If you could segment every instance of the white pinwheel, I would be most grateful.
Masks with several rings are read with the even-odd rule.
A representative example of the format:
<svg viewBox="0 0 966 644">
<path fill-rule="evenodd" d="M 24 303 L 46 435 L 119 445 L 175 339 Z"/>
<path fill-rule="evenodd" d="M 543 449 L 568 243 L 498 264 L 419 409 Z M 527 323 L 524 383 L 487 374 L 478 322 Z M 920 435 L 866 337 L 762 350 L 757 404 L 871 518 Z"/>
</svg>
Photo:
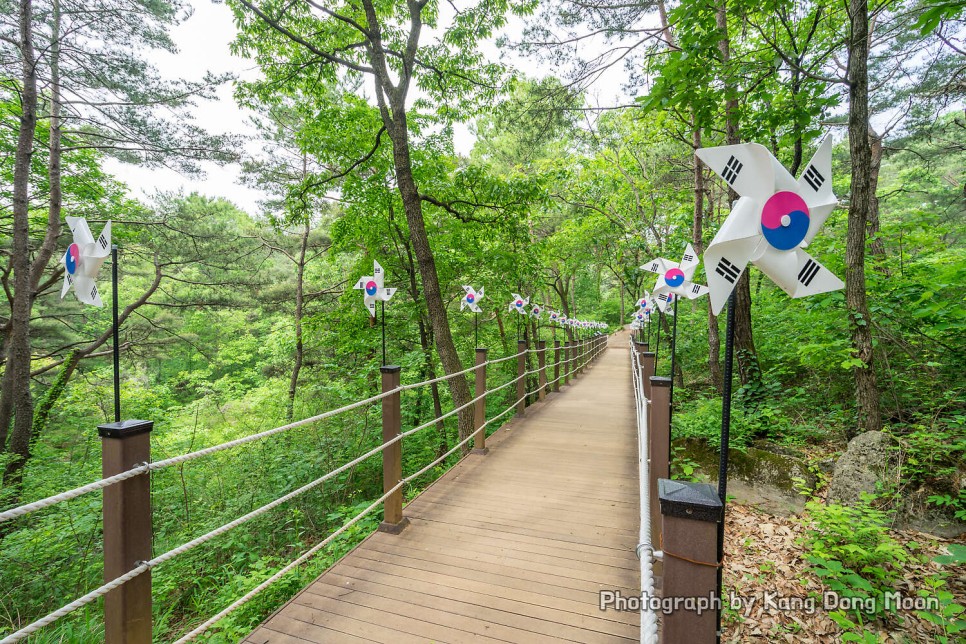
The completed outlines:
<svg viewBox="0 0 966 644">
<path fill-rule="evenodd" d="M 540 319 L 542 314 L 542 310 L 539 305 L 535 305 L 531 309 L 529 314 L 533 317 Z"/>
<path fill-rule="evenodd" d="M 695 154 L 730 185 L 740 196 L 723 225 L 715 236 L 704 255 L 714 314 L 719 313 L 748 263 L 752 262 L 791 297 L 797 298 L 844 288 L 843 282 L 803 250 L 814 238 L 838 202 L 832 191 L 831 172 L 831 138 L 825 138 L 797 181 L 765 147 L 754 143 L 699 149 Z"/>
<path fill-rule="evenodd" d="M 397 290 L 396 288 L 388 288 L 384 287 L 384 270 L 378 262 L 373 261 L 373 275 L 361 277 L 354 287 L 355 290 L 364 290 L 364 303 L 371 317 L 375 317 L 375 303 L 378 301 L 389 301 Z"/>
<path fill-rule="evenodd" d="M 65 271 L 61 294 L 62 300 L 72 285 L 79 302 L 99 307 L 103 305 L 96 284 L 96 279 L 103 264 L 111 250 L 111 221 L 107 222 L 100 236 L 95 240 L 85 219 L 81 217 L 73 217 L 67 216 L 66 220 L 73 236 L 73 241 L 62 259 Z"/>
<path fill-rule="evenodd" d="M 461 311 L 468 307 L 472 311 L 476 313 L 480 313 L 481 309 L 478 304 L 479 300 L 483 299 L 485 286 L 481 288 L 477 293 L 472 286 L 463 285 L 463 288 L 465 292 L 460 304 L 460 309 Z"/>
<path fill-rule="evenodd" d="M 522 315 L 526 315 L 526 307 L 529 303 L 529 298 L 524 298 L 516 293 L 512 293 L 513 299 L 510 303 L 508 309 L 510 311 L 515 311 Z"/>
<path fill-rule="evenodd" d="M 555 323 L 559 322 L 560 314 L 557 312 L 552 310 L 548 313 L 550 321 L 550 322 Z"/>
<path fill-rule="evenodd" d="M 691 244 L 687 245 L 680 264 L 663 258 L 656 259 L 640 268 L 658 274 L 653 293 L 658 306 L 662 312 L 673 299 L 660 296 L 672 294 L 695 299 L 709 292 L 708 287 L 692 282 L 694 274 L 700 262 Z"/>
</svg>

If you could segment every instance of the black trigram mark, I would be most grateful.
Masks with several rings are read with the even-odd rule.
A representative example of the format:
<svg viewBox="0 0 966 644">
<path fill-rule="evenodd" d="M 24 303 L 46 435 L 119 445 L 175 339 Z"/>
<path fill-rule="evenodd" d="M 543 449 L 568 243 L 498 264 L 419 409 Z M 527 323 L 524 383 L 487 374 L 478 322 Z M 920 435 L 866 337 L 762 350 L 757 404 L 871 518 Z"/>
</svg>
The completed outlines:
<svg viewBox="0 0 966 644">
<path fill-rule="evenodd" d="M 73 284 L 73 280 L 71 275 L 68 273 L 67 272 L 66 276 L 68 283 L 68 284 L 72 285 Z"/>
<path fill-rule="evenodd" d="M 741 272 L 740 269 L 726 258 L 722 257 L 716 267 L 715 272 L 732 284 L 734 284 Z"/>
<path fill-rule="evenodd" d="M 650 268 L 651 273 L 652 272 L 657 272 L 659 269 L 659 265 L 657 261 L 653 262 Z"/>
<path fill-rule="evenodd" d="M 733 154 L 729 159 L 722 173 L 722 177 L 730 184 L 733 185 L 743 167 L 743 165 Z"/>
<path fill-rule="evenodd" d="M 810 259 L 809 259 L 798 274 L 798 279 L 804 286 L 808 287 L 820 269 L 820 265 L 816 262 Z"/>
<path fill-rule="evenodd" d="M 664 302 L 668 301 L 668 295 L 666 294 L 660 294 L 658 297 L 659 300 L 663 302 Z"/>
<path fill-rule="evenodd" d="M 803 176 L 806 182 L 811 186 L 813 190 L 818 191 L 824 183 L 825 179 L 816 169 L 813 165 L 809 165 Z"/>
<path fill-rule="evenodd" d="M 103 234 L 99 237 L 98 242 L 102 249 L 106 249 L 108 244 L 106 239 L 104 235 Z"/>
<path fill-rule="evenodd" d="M 378 266 L 374 268 L 374 275 L 378 275 L 382 273 L 382 268 Z"/>
<path fill-rule="evenodd" d="M 683 257 L 683 262 L 691 262 L 694 258 L 694 256 L 690 254 L 685 254 Z"/>
<path fill-rule="evenodd" d="M 98 295 L 98 293 L 96 285 L 92 288 L 91 295 L 90 293 L 92 299 L 96 299 Z"/>
<path fill-rule="evenodd" d="M 700 292 L 701 286 L 695 283 L 692 287 L 692 294 L 696 294 Z"/>
</svg>

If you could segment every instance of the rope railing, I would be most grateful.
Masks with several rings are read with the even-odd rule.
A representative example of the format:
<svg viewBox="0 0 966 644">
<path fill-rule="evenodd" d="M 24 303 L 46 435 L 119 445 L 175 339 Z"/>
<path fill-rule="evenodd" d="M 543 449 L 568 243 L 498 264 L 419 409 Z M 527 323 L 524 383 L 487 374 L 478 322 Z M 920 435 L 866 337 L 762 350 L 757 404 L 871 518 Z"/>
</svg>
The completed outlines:
<svg viewBox="0 0 966 644">
<path fill-rule="evenodd" d="M 643 597 L 653 597 L 655 588 L 652 564 L 654 555 L 652 539 L 650 503 L 650 476 L 648 446 L 648 408 L 649 402 L 645 396 L 637 352 L 632 341 L 630 345 L 632 377 L 632 384 L 634 391 L 638 433 L 640 520 L 639 538 L 636 553 L 640 563 L 641 593 Z M 640 617 L 640 643 L 645 644 L 655 644 L 658 640 L 658 618 L 656 612 L 648 608 L 648 602 L 642 602 Z"/>
<path fill-rule="evenodd" d="M 504 384 L 490 389 L 441 416 L 401 433 L 324 475 L 236 519 L 147 561 L 139 562 L 134 568 L 0 640 L 0 644 L 11 644 L 19 641 L 103 596 L 147 571 L 266 513 L 316 487 L 421 430 L 431 426 L 526 378 L 548 368 L 526 370 Z M 245 444 L 271 435 L 333 416 L 386 398 L 393 395 L 474 371 L 486 366 L 519 357 L 528 351 L 524 350 L 513 355 L 489 361 L 447 376 L 408 385 L 398 386 L 382 393 L 328 412 L 253 435 L 187 454 L 141 465 L 81 487 L 0 513 L 0 523 L 120 482 L 136 476 Z M 418 471 L 406 477 L 367 508 L 348 521 L 325 539 L 228 607 L 177 641 L 187 642 L 248 601 L 262 590 L 310 557 L 372 511 L 403 486 L 418 478 L 462 448 L 488 427 L 514 409 L 524 400 L 559 380 L 561 376 L 523 395 L 501 412 L 488 420 L 449 450 Z M 606 343 L 597 343 L 593 350 L 556 362 L 560 365 L 580 360 L 582 365 L 592 360 L 606 347 Z"/>
<path fill-rule="evenodd" d="M 325 420 L 341 414 L 379 401 L 395 394 L 440 382 L 476 370 L 480 366 L 475 366 L 455 373 L 425 381 L 400 386 L 396 388 L 311 417 L 193 452 L 141 465 L 115 475 L 103 478 L 85 485 L 7 510 L 0 512 L 0 523 L 5 522 L 104 488 L 147 472 L 156 471 L 254 442 L 280 433 Z M 527 352 L 525 350 L 513 355 L 483 363 L 485 365 L 494 364 L 518 357 Z"/>
</svg>

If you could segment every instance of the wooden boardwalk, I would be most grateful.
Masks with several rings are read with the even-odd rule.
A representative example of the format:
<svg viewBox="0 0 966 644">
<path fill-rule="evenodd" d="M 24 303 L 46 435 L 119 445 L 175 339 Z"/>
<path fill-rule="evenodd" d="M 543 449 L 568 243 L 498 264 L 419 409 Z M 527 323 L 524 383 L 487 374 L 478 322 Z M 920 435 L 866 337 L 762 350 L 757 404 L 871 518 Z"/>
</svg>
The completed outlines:
<svg viewBox="0 0 966 644">
<path fill-rule="evenodd" d="M 638 613 L 598 610 L 598 591 L 617 588 L 626 596 L 640 594 L 639 565 L 635 555 L 639 518 L 636 424 L 625 332 L 612 338 L 609 350 L 574 383 L 534 406 L 488 440 L 488 455 L 470 455 L 404 508 L 411 524 L 400 534 L 375 533 L 317 579 L 243 641 L 250 644 L 324 642 L 559 642 L 638 642 Z"/>
</svg>

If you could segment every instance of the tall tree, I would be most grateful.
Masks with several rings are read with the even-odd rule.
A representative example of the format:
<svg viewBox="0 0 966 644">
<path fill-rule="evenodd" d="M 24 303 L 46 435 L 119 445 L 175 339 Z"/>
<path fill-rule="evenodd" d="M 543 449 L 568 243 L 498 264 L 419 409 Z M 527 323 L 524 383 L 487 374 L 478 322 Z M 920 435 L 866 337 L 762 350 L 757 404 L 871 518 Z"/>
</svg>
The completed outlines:
<svg viewBox="0 0 966 644">
<path fill-rule="evenodd" d="M 294 4 L 275 0 L 258 3 L 253 0 L 233 0 L 232 5 L 241 30 L 236 49 L 259 60 L 270 84 L 314 86 L 314 77 L 319 74 L 331 81 L 344 74 L 369 77 L 381 120 L 381 128 L 371 136 L 377 141 L 383 130 L 391 141 L 394 178 L 403 206 L 437 351 L 446 374 L 454 374 L 463 370 L 450 329 L 433 251 L 426 230 L 422 204 L 439 202 L 420 190 L 416 182 L 413 167 L 412 137 L 417 124 L 410 121 L 412 95 L 416 84 L 433 98 L 444 121 L 466 113 L 478 98 L 493 95 L 499 85 L 501 68 L 486 63 L 475 46 L 503 25 L 513 2 L 505 0 L 454 7 L 449 26 L 439 24 L 439 3 L 428 0 L 407 0 L 406 5 L 368 0 L 323 5 L 312 2 Z M 454 403 L 459 407 L 471 400 L 465 377 L 457 376 L 447 380 Z M 467 408 L 459 414 L 460 437 L 467 437 L 473 432 L 473 411 Z M 437 38 L 424 32 L 424 28 L 441 29 Z"/>
</svg>

